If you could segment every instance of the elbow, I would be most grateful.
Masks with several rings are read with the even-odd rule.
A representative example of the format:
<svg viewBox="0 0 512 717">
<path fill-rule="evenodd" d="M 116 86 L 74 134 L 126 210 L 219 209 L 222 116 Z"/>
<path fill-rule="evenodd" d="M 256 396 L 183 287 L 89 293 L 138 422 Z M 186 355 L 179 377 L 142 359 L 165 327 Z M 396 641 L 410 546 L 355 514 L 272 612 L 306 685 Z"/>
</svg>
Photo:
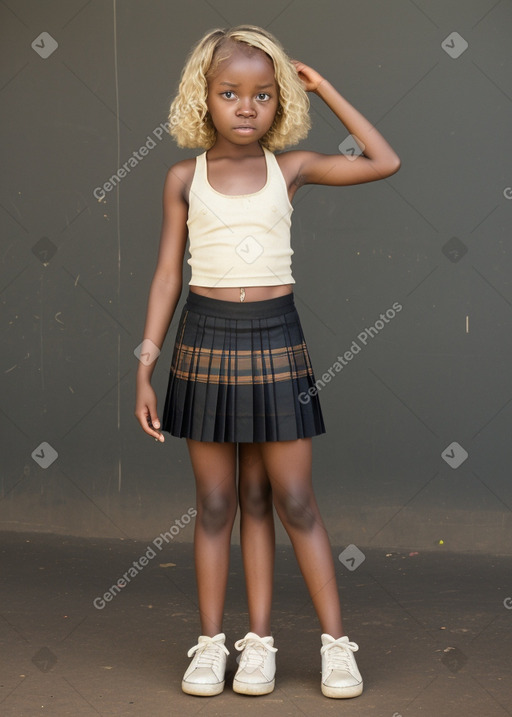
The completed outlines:
<svg viewBox="0 0 512 717">
<path fill-rule="evenodd" d="M 394 174 L 399 170 L 401 166 L 401 162 L 399 156 L 395 154 L 390 157 L 382 158 L 378 161 L 373 162 L 374 169 L 376 174 L 375 179 L 384 179 Z"/>
<path fill-rule="evenodd" d="M 398 172 L 401 166 L 401 161 L 400 159 L 397 155 L 393 160 L 389 162 L 386 174 L 390 176 Z"/>
</svg>

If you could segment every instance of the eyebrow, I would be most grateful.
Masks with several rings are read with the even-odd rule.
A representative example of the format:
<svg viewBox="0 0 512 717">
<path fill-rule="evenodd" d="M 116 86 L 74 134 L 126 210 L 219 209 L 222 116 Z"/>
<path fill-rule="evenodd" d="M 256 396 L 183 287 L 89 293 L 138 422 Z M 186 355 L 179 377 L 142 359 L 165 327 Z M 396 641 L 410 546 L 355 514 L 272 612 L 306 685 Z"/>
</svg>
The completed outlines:
<svg viewBox="0 0 512 717">
<path fill-rule="evenodd" d="M 240 85 L 236 83 L 231 83 L 227 81 L 224 81 L 218 84 L 223 85 L 234 87 L 236 88 Z M 274 87 L 274 83 L 269 83 L 271 84 L 261 85 L 257 86 L 256 89 L 265 89 Z"/>
</svg>

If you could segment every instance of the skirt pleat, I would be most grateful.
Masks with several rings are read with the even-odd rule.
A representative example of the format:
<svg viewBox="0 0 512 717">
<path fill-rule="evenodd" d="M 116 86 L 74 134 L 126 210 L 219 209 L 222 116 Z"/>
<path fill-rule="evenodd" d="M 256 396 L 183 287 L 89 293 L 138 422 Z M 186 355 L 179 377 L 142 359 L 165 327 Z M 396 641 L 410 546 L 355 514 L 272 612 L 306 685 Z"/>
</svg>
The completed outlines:
<svg viewBox="0 0 512 717">
<path fill-rule="evenodd" d="M 189 292 L 181 314 L 175 340 L 161 429 L 177 437 L 186 437 L 201 441 L 226 442 L 257 442 L 295 440 L 325 433 L 325 427 L 317 390 L 307 393 L 316 383 L 306 343 L 292 293 L 267 300 L 243 303 L 222 301 Z"/>
</svg>

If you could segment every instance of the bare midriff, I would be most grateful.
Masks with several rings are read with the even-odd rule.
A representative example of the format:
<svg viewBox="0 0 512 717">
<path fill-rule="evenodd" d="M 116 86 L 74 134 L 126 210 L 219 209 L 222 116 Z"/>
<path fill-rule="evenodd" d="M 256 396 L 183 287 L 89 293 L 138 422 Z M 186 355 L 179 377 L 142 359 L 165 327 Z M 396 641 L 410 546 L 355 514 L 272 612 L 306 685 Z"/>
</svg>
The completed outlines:
<svg viewBox="0 0 512 717">
<path fill-rule="evenodd" d="M 261 301 L 292 293 L 293 284 L 282 284 L 284 285 L 264 286 L 238 287 L 205 287 L 190 285 L 190 291 L 208 297 L 225 301 L 242 302 Z"/>
</svg>

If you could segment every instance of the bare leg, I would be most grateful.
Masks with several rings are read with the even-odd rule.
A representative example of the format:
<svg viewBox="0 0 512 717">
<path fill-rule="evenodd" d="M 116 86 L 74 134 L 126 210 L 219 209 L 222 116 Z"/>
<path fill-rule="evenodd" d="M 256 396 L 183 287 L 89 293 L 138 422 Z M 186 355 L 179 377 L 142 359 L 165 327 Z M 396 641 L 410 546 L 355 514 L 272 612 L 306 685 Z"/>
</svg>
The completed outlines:
<svg viewBox="0 0 512 717">
<path fill-rule="evenodd" d="M 262 637 L 270 635 L 270 618 L 272 597 L 275 545 L 275 537 L 271 486 L 261 456 L 260 444 L 240 443 L 239 448 L 239 487 L 240 517 L 240 536 L 248 604 L 250 631 Z"/>
<path fill-rule="evenodd" d="M 276 510 L 291 540 L 300 569 L 304 578 L 320 622 L 322 630 L 336 639 L 344 635 L 335 569 L 329 539 L 318 508 L 312 485 L 312 438 L 292 441 L 260 443 L 264 463 L 272 488 Z"/>
<path fill-rule="evenodd" d="M 194 535 L 194 554 L 201 625 L 201 634 L 212 637 L 222 631 L 225 598 L 229 567 L 231 535 L 237 508 L 236 479 L 236 443 L 224 443 L 202 442 L 186 439 L 196 481 L 196 492 L 197 512 Z"/>
</svg>

